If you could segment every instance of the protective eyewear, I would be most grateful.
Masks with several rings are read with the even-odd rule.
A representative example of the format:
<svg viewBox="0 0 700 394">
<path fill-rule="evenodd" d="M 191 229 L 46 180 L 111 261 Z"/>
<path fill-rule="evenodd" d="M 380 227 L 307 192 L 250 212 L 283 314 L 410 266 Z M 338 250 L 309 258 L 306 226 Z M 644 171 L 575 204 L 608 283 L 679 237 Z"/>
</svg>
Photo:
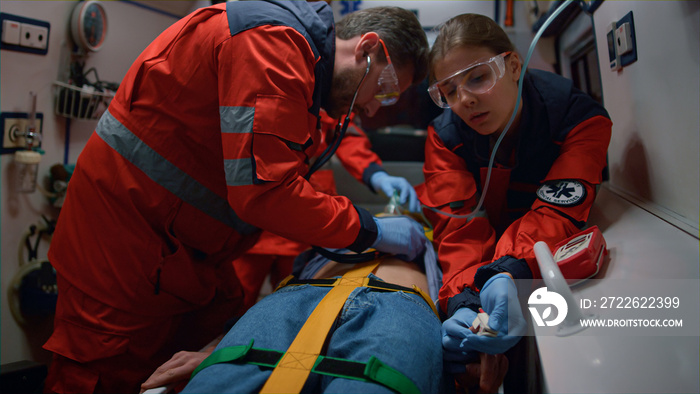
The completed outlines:
<svg viewBox="0 0 700 394">
<path fill-rule="evenodd" d="M 485 61 L 470 65 L 466 68 L 456 72 L 445 78 L 432 84 L 428 89 L 428 91 L 433 101 L 441 108 L 448 108 L 458 102 L 460 98 L 459 90 L 463 89 L 473 94 L 483 94 L 489 92 L 495 85 L 505 74 L 505 63 L 504 58 L 513 52 L 509 51 L 495 56 Z"/>
<path fill-rule="evenodd" d="M 395 104 L 398 100 L 400 93 L 399 82 L 385 44 L 380 38 L 379 41 L 382 45 L 388 64 L 382 71 L 378 79 L 379 93 L 374 96 L 381 104 L 383 106 L 389 106 Z"/>
</svg>

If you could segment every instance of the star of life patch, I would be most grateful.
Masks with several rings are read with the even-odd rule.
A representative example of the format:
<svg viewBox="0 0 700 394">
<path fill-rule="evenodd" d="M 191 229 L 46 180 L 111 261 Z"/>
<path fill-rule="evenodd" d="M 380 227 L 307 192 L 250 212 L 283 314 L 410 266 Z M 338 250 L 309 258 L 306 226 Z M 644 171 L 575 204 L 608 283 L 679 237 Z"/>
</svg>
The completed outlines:
<svg viewBox="0 0 700 394">
<path fill-rule="evenodd" d="M 585 187 L 581 182 L 574 180 L 556 180 L 544 183 L 537 191 L 538 198 L 543 201 L 558 206 L 574 206 L 584 201 L 587 193 Z"/>
</svg>

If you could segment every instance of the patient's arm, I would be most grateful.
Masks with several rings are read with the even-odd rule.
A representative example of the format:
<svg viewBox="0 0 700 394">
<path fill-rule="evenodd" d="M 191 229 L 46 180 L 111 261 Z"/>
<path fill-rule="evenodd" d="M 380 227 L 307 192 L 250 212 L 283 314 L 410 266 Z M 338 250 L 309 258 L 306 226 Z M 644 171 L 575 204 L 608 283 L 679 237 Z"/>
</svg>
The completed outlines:
<svg viewBox="0 0 700 394">
<path fill-rule="evenodd" d="M 169 360 L 159 367 L 141 386 L 141 393 L 149 389 L 165 386 L 171 386 L 182 382 L 186 383 L 189 379 L 192 373 L 203 360 L 212 353 L 216 346 L 222 340 L 223 334 L 210 343 L 204 348 L 198 352 L 181 351 L 177 353 Z"/>
</svg>

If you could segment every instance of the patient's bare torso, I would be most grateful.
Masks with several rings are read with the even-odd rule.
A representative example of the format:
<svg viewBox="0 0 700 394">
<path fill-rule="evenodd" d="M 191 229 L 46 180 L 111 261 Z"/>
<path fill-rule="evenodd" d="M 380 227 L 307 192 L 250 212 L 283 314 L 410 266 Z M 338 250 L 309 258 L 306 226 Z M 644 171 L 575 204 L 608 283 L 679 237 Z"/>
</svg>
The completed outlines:
<svg viewBox="0 0 700 394">
<path fill-rule="evenodd" d="M 417 286 L 424 291 L 428 290 L 427 280 L 426 276 L 415 263 L 410 263 L 394 258 L 384 258 L 374 272 L 376 276 L 387 282 L 407 287 Z M 320 269 L 313 278 L 325 278 L 342 275 L 353 267 L 353 264 L 347 264 L 331 261 Z"/>
</svg>

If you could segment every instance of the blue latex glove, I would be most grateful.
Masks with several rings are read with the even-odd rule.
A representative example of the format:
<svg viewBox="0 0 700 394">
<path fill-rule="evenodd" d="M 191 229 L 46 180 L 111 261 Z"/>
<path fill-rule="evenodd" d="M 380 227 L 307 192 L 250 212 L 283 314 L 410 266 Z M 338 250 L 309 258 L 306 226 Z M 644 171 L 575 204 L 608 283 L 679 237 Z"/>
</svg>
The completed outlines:
<svg viewBox="0 0 700 394">
<path fill-rule="evenodd" d="M 424 233 L 423 227 L 416 221 L 406 216 L 393 216 L 387 217 L 373 218 L 377 224 L 378 232 L 377 238 L 372 247 L 379 251 L 394 254 L 399 258 L 406 261 L 412 261 L 419 255 L 424 252 L 427 240 Z"/>
<path fill-rule="evenodd" d="M 397 191 L 399 195 L 399 203 L 411 212 L 420 212 L 421 206 L 414 188 L 405 178 L 392 176 L 382 170 L 373 174 L 370 178 L 370 183 L 375 190 L 381 190 L 385 195 L 389 197 L 393 196 L 394 191 Z M 408 206 L 406 204 L 408 200 Z"/>
<path fill-rule="evenodd" d="M 481 336 L 472 333 L 469 328 L 476 317 L 476 313 L 468 308 L 461 308 L 451 317 L 443 323 L 443 346 L 446 354 L 450 353 L 450 358 L 444 357 L 449 361 L 459 361 L 461 356 L 464 360 L 474 354 L 470 352 L 480 352 L 490 354 L 499 354 L 503 353 L 515 345 L 526 332 L 526 323 L 517 296 L 517 290 L 514 282 L 507 274 L 497 274 L 488 280 L 480 291 L 480 299 L 483 309 L 489 316 L 488 326 L 499 333 L 497 337 Z"/>
<path fill-rule="evenodd" d="M 455 373 L 464 372 L 465 364 L 478 360 L 478 352 L 469 348 L 467 344 L 471 337 L 476 337 L 469 328 L 477 317 L 477 313 L 468 308 L 461 308 L 456 311 L 454 315 L 442 323 L 442 335 L 443 357 L 447 371 L 451 373 Z"/>
</svg>

